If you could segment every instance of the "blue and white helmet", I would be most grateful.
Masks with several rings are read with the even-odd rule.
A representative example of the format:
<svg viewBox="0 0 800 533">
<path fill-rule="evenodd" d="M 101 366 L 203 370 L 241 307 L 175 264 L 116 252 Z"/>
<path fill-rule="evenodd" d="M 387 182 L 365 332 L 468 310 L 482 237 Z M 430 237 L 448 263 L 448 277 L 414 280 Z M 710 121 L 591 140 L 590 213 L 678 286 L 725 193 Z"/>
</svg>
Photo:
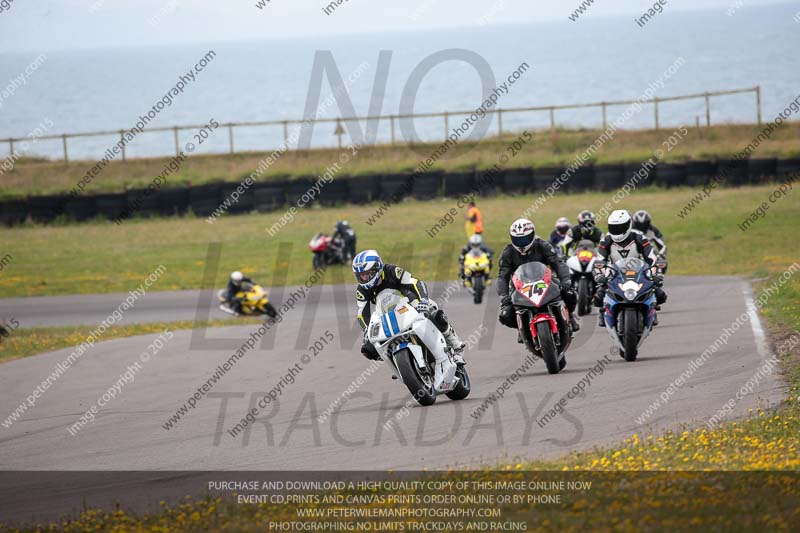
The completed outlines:
<svg viewBox="0 0 800 533">
<path fill-rule="evenodd" d="M 353 260 L 352 264 L 352 268 L 359 286 L 365 289 L 369 289 L 375 286 L 380 280 L 382 275 L 383 263 L 381 258 L 376 250 L 366 250 L 357 254 Z"/>
</svg>

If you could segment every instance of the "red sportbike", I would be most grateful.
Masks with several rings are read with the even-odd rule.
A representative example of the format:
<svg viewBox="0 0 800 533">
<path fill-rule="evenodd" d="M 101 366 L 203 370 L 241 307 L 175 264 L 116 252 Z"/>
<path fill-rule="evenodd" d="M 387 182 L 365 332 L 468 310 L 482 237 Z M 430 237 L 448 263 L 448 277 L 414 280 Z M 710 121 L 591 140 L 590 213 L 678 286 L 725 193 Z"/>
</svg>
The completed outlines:
<svg viewBox="0 0 800 533">
<path fill-rule="evenodd" d="M 512 301 L 516 314 L 518 328 L 526 348 L 535 355 L 543 359 L 550 374 L 556 374 L 566 366 L 565 354 L 571 342 L 572 334 L 568 310 L 561 297 L 560 285 L 553 277 L 551 269 L 540 262 L 532 262 L 520 266 L 512 276 L 511 284 L 513 288 Z"/>
<path fill-rule="evenodd" d="M 312 266 L 315 270 L 321 267 L 334 264 L 341 264 L 345 262 L 343 252 L 343 242 L 339 239 L 335 239 L 328 235 L 323 233 L 317 233 L 308 244 L 313 254 Z"/>
</svg>

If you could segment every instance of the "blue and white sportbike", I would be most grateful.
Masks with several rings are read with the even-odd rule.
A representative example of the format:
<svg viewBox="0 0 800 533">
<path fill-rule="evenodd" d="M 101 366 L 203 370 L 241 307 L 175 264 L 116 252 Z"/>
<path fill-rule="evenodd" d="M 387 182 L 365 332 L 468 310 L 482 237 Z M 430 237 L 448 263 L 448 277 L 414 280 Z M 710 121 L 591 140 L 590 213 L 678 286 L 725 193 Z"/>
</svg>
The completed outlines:
<svg viewBox="0 0 800 533">
<path fill-rule="evenodd" d="M 383 360 L 388 364 L 394 376 L 402 381 L 419 404 L 426 406 L 435 403 L 437 395 L 444 394 L 453 400 L 462 400 L 470 394 L 471 386 L 468 374 L 464 365 L 456 362 L 448 348 L 444 336 L 436 326 L 425 314 L 418 312 L 400 292 L 392 289 L 385 289 L 376 296 L 376 304 L 367 329 L 367 337 Z"/>
<path fill-rule="evenodd" d="M 621 259 L 607 268 L 607 289 L 603 306 L 604 317 L 606 328 L 619 350 L 620 355 L 627 361 L 631 362 L 636 360 L 639 348 L 652 330 L 656 315 L 656 305 L 655 290 L 658 273 L 656 267 L 652 267 L 640 258 Z"/>
</svg>

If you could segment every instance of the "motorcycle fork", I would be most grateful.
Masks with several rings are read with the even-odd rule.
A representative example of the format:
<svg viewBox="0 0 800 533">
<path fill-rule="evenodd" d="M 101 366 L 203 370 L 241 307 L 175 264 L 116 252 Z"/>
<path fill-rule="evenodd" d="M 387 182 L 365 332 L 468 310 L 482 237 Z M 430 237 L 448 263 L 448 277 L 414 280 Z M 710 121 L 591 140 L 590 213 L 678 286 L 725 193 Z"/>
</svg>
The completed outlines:
<svg viewBox="0 0 800 533">
<path fill-rule="evenodd" d="M 536 353 L 540 353 L 539 343 L 533 337 L 530 327 L 530 323 L 533 317 L 531 311 L 526 309 L 526 310 L 517 313 L 517 320 L 518 330 L 528 351 Z"/>
<path fill-rule="evenodd" d="M 564 314 L 569 313 L 566 309 L 566 304 L 561 303 L 560 305 L 555 305 L 550 308 L 549 311 L 555 318 L 558 331 L 558 334 L 554 336 L 557 346 L 564 349 L 570 344 L 569 328 L 570 326 L 567 319 L 564 318 Z"/>
<path fill-rule="evenodd" d="M 555 327 L 557 331 L 552 334 L 557 347 L 560 347 L 562 343 L 561 335 L 561 331 L 564 331 L 562 321 L 560 319 L 560 309 L 549 306 L 542 309 L 537 309 L 536 315 L 529 311 L 527 313 L 527 326 L 526 328 L 532 339 L 533 345 L 538 352 L 541 352 L 541 346 L 538 337 L 535 333 L 535 325 L 533 321 L 536 316 L 545 314 L 551 316 L 555 321 Z M 547 321 L 550 326 L 552 332 L 552 322 L 548 319 Z"/>
</svg>

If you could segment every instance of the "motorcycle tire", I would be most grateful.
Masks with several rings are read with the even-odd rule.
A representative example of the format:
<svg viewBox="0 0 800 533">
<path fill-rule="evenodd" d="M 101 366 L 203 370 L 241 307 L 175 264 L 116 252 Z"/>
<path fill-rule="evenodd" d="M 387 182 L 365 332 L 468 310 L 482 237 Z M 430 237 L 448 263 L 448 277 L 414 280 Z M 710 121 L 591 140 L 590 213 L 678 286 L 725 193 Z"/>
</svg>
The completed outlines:
<svg viewBox="0 0 800 533">
<path fill-rule="evenodd" d="M 277 315 L 277 311 L 274 306 L 270 303 L 267 303 L 264 308 L 265 310 L 266 315 L 267 315 L 271 318 L 275 318 Z"/>
<path fill-rule="evenodd" d="M 471 383 L 465 366 L 459 365 L 455 375 L 459 377 L 459 381 L 455 388 L 451 391 L 446 393 L 447 397 L 455 401 L 465 399 L 471 393 Z"/>
<path fill-rule="evenodd" d="M 639 329 L 638 318 L 638 311 L 633 308 L 627 308 L 624 310 L 623 323 L 623 339 L 624 357 L 627 362 L 635 362 L 638 354 Z"/>
<path fill-rule="evenodd" d="M 549 322 L 544 321 L 536 324 L 537 334 L 538 341 L 541 349 L 542 357 L 545 362 L 549 374 L 558 374 L 562 368 L 559 359 L 559 353 L 556 347 L 553 335 Z"/>
<path fill-rule="evenodd" d="M 483 296 L 485 289 L 484 280 L 481 276 L 474 278 L 473 282 L 473 293 L 474 303 L 478 304 L 482 303 Z"/>
<path fill-rule="evenodd" d="M 584 316 L 590 314 L 591 310 L 592 296 L 589 285 L 589 280 L 584 277 L 579 280 L 578 285 L 578 316 Z"/>
<path fill-rule="evenodd" d="M 436 393 L 432 383 L 427 386 L 420 375 L 413 355 L 409 349 L 402 349 L 394 356 L 400 373 L 404 383 L 414 398 L 420 405 L 427 406 L 434 404 L 436 400 Z"/>
<path fill-rule="evenodd" d="M 316 253 L 315 253 L 312 259 L 312 268 L 315 270 L 323 266 L 323 261 L 322 254 Z"/>
</svg>

